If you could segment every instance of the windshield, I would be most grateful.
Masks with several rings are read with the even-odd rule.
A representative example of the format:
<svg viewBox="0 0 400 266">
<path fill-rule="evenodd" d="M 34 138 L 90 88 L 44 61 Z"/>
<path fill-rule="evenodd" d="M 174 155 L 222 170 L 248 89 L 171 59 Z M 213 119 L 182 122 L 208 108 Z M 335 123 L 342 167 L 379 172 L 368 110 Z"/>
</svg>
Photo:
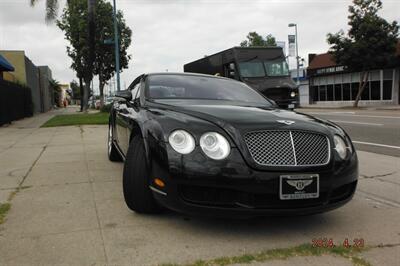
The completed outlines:
<svg viewBox="0 0 400 266">
<path fill-rule="evenodd" d="M 289 74 L 288 66 L 286 62 L 287 61 L 280 60 L 276 60 L 278 61 L 268 61 L 264 62 L 265 69 L 268 76 L 288 76 Z"/>
<path fill-rule="evenodd" d="M 239 63 L 239 68 L 241 76 L 245 78 L 252 78 L 270 76 L 288 76 L 289 74 L 288 66 L 285 60 L 278 59 L 280 60 L 266 61 L 259 61 L 243 62 Z"/>
<path fill-rule="evenodd" d="M 270 104 L 266 99 L 257 92 L 245 84 L 243 83 L 232 80 L 219 78 L 189 75 L 153 75 L 148 78 L 148 84 L 146 90 L 146 97 L 153 99 L 198 99 L 217 100 L 243 102 L 266 105 Z"/>
</svg>

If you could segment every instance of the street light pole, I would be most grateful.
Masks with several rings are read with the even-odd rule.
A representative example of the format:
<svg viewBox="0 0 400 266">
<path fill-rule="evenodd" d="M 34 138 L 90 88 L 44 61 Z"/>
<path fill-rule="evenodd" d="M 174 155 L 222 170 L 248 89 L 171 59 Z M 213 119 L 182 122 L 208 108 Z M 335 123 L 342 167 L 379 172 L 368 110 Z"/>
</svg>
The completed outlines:
<svg viewBox="0 0 400 266">
<path fill-rule="evenodd" d="M 295 27 L 295 36 L 296 52 L 296 56 L 297 72 L 297 77 L 296 82 L 297 80 L 297 85 L 301 84 L 300 83 L 299 78 L 299 62 L 298 45 L 298 39 L 297 24 L 295 23 L 291 23 L 287 26 L 291 27 Z"/>
<path fill-rule="evenodd" d="M 118 29 L 116 13 L 117 14 L 116 4 L 116 0 L 113 0 L 113 11 L 114 31 L 114 36 L 115 56 L 115 67 L 117 79 L 117 91 L 120 91 L 120 65 L 119 58 L 120 60 L 119 51 L 119 42 Z"/>
<path fill-rule="evenodd" d="M 298 39 L 297 24 L 295 24 L 295 27 L 296 49 L 297 71 L 297 85 L 299 85 L 300 84 L 299 79 L 299 61 L 298 46 Z"/>
</svg>

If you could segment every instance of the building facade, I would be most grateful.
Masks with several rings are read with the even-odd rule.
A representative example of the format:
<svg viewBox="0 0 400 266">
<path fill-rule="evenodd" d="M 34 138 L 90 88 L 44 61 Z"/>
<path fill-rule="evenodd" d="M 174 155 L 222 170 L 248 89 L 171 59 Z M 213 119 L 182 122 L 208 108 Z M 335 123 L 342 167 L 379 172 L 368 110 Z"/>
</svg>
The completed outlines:
<svg viewBox="0 0 400 266">
<path fill-rule="evenodd" d="M 31 90 L 34 113 L 45 112 L 51 109 L 53 105 L 53 93 L 51 90 L 49 83 L 52 78 L 52 74 L 50 68 L 47 66 L 42 66 L 38 67 L 26 56 L 24 51 L 14 51 L 6 50 L 8 51 L 1 50 L 0 54 L 10 62 L 15 68 L 13 72 L 8 72 L 3 75 L 4 80 L 20 84 L 29 87 Z"/>
<path fill-rule="evenodd" d="M 318 55 L 314 54 L 309 54 L 309 66 L 307 69 L 307 73 L 309 81 L 309 100 L 310 104 L 324 106 L 349 106 L 353 104 L 359 88 L 362 73 L 358 72 L 351 72 L 347 70 L 345 66 L 337 65 L 330 54 L 327 53 Z M 381 69 L 370 69 L 367 84 L 361 96 L 359 106 L 386 105 L 398 105 L 400 102 L 399 88 L 400 84 L 400 58 L 397 63 L 392 67 Z M 399 44 L 397 56 L 400 56 L 400 42 Z"/>
</svg>

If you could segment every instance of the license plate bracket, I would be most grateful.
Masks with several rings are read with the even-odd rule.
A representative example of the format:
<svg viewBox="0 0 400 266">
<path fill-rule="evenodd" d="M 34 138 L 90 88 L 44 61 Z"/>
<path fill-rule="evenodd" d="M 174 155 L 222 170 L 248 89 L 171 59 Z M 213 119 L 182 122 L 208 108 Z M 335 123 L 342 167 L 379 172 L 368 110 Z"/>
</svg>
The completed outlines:
<svg viewBox="0 0 400 266">
<path fill-rule="evenodd" d="M 279 194 L 280 200 L 289 200 L 308 199 L 319 198 L 319 174 L 302 174 L 300 175 L 281 175 L 279 182 Z"/>
</svg>

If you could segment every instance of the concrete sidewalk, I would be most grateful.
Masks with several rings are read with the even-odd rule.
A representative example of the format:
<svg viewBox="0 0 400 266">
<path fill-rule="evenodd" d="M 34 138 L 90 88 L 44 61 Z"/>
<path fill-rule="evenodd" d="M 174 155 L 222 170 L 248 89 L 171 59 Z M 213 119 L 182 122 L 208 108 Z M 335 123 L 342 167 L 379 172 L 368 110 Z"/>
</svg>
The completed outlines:
<svg viewBox="0 0 400 266">
<path fill-rule="evenodd" d="M 283 248 L 311 242 L 315 238 L 332 238 L 337 245 L 347 239 L 363 238 L 366 245 L 392 244 L 392 247 L 373 249 L 361 255 L 374 265 L 395 265 L 399 262 L 400 242 L 400 174 L 398 158 L 359 151 L 361 170 L 360 186 L 355 198 L 347 205 L 337 210 L 319 215 L 289 218 L 269 218 L 243 221 L 233 220 L 193 218 L 167 211 L 159 215 L 139 215 L 128 210 L 123 200 L 122 187 L 122 163 L 109 162 L 106 155 L 107 126 L 83 126 L 79 127 L 40 128 L 0 128 L 0 142 L 3 146 L 0 152 L 0 201 L 4 201 L 18 187 L 22 188 L 11 201 L 11 209 L 4 224 L 0 225 L 0 265 L 41 264 L 49 265 L 60 264 L 86 265 L 90 264 L 151 265 L 166 263 L 189 263 L 199 259 L 205 260 L 225 256 L 234 256 L 277 248 Z M 267 265 L 322 265 L 351 265 L 350 261 L 336 256 L 295 257 L 285 261 L 269 261 Z M 258 263 L 254 265 L 266 265 L 266 263 Z"/>
</svg>

